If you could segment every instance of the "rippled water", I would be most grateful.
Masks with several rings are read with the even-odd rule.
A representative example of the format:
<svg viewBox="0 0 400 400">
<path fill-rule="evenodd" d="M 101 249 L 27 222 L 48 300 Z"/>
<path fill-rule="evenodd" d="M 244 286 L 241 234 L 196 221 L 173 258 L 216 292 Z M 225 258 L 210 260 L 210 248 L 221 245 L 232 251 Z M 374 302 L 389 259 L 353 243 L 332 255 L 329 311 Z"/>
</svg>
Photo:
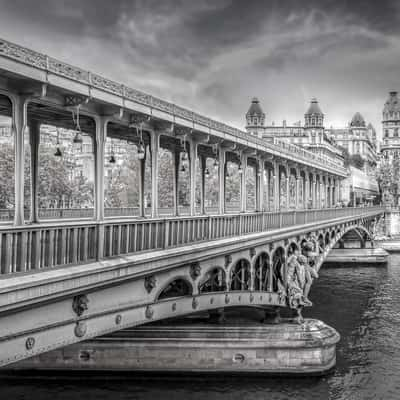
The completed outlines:
<svg viewBox="0 0 400 400">
<path fill-rule="evenodd" d="M 0 394 L 3 399 L 41 399 L 46 400 L 97 399 L 175 399 L 179 400 L 196 399 L 238 399 L 242 400 L 273 399 L 333 399 L 354 400 L 383 399 L 387 400 L 400 399 L 400 255 L 392 255 L 387 268 L 362 267 L 322 269 L 320 278 L 313 287 L 311 297 L 315 305 L 305 315 L 321 319 L 338 330 L 342 337 L 337 349 L 337 367 L 330 375 L 322 377 L 306 378 L 260 378 L 236 377 L 231 379 L 203 377 L 149 378 L 118 377 L 113 375 L 80 379 L 76 377 L 51 377 L 39 378 L 25 377 L 21 379 L 0 379 Z"/>
</svg>

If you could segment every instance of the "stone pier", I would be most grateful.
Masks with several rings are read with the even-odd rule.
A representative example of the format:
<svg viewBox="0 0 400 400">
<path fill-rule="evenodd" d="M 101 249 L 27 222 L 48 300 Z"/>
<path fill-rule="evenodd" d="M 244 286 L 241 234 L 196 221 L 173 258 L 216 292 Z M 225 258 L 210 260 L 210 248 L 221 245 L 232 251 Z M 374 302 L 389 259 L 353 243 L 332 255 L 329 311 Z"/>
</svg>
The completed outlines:
<svg viewBox="0 0 400 400">
<path fill-rule="evenodd" d="M 336 343 L 341 339 L 337 331 L 321 321 L 313 319 L 307 319 L 301 324 L 285 321 L 279 324 L 253 324 L 248 326 L 203 324 L 197 325 L 175 325 L 144 326 L 133 329 L 126 329 L 113 334 L 61 348 L 15 363 L 8 367 L 14 370 L 74 370 L 99 371 L 104 370 L 169 373 L 252 373 L 273 374 L 279 373 L 298 374 L 319 374 L 329 371 L 336 364 Z"/>
</svg>

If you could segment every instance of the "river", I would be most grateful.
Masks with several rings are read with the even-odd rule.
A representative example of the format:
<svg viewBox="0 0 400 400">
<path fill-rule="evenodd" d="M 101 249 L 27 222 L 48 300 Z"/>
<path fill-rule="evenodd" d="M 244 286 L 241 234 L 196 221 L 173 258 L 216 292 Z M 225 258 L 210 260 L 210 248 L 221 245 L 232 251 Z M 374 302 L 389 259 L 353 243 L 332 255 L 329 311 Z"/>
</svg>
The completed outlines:
<svg viewBox="0 0 400 400">
<path fill-rule="evenodd" d="M 18 378 L 0 378 L 0 394 L 2 398 L 10 400 L 18 399 L 61 400 L 82 399 L 86 400 L 119 399 L 174 399 L 178 400 L 199 399 L 213 400 L 282 399 L 301 400 L 305 399 L 382 400 L 400 399 L 400 255 L 391 255 L 388 267 L 375 267 L 328 268 L 320 270 L 320 277 L 315 283 L 310 296 L 315 305 L 306 311 L 305 316 L 317 318 L 336 328 L 342 336 L 337 348 L 337 367 L 331 374 L 322 377 L 280 378 L 260 378 L 238 377 L 233 378 L 193 377 L 141 377 L 106 375 L 85 377 L 73 376 L 26 376 Z"/>
</svg>

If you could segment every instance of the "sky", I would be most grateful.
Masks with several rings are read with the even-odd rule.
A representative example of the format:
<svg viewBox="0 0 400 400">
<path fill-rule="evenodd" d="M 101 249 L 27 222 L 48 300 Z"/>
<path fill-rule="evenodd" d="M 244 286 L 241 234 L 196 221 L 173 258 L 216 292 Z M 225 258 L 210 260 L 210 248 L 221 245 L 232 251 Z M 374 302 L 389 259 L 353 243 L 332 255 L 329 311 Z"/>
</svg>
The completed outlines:
<svg viewBox="0 0 400 400">
<path fill-rule="evenodd" d="M 253 96 L 258 97 L 266 115 L 266 123 L 280 123 L 284 118 L 289 124 L 303 119 L 311 97 L 316 97 L 325 116 L 325 126 L 345 127 L 357 110 L 381 133 L 381 112 L 390 90 L 400 90 L 400 1 L 392 0 L 199 0 L 0 0 L 0 37 L 34 49 L 188 108 L 242 129 L 245 124 L 244 116 Z"/>
</svg>

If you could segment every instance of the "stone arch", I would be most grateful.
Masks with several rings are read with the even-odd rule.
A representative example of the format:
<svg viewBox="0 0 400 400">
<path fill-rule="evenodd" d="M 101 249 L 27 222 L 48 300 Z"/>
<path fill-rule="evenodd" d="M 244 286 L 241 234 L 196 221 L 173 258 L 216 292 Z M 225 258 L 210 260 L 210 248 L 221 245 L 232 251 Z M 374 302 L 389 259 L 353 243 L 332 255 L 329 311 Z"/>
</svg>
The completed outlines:
<svg viewBox="0 0 400 400">
<path fill-rule="evenodd" d="M 267 252 L 262 252 L 256 257 L 254 265 L 254 284 L 253 289 L 257 291 L 272 291 L 272 283 L 271 268 L 270 257 Z"/>
<path fill-rule="evenodd" d="M 191 296 L 193 293 L 193 287 L 186 277 L 175 277 L 165 284 L 156 297 L 157 301 L 169 298 L 188 296 Z"/>
<path fill-rule="evenodd" d="M 285 249 L 281 246 L 276 248 L 272 256 L 272 290 L 277 293 L 282 288 L 284 288 L 285 263 L 286 261 L 285 253 Z"/>
<path fill-rule="evenodd" d="M 232 268 L 230 272 L 230 290 L 234 291 L 237 290 L 250 290 L 251 276 L 251 272 L 250 263 L 247 259 L 241 258 L 235 264 Z"/>
<path fill-rule="evenodd" d="M 204 278 L 199 284 L 199 293 L 215 292 L 222 291 L 227 291 L 226 278 L 226 274 L 223 268 L 216 266 L 210 268 L 205 274 Z"/>
</svg>

